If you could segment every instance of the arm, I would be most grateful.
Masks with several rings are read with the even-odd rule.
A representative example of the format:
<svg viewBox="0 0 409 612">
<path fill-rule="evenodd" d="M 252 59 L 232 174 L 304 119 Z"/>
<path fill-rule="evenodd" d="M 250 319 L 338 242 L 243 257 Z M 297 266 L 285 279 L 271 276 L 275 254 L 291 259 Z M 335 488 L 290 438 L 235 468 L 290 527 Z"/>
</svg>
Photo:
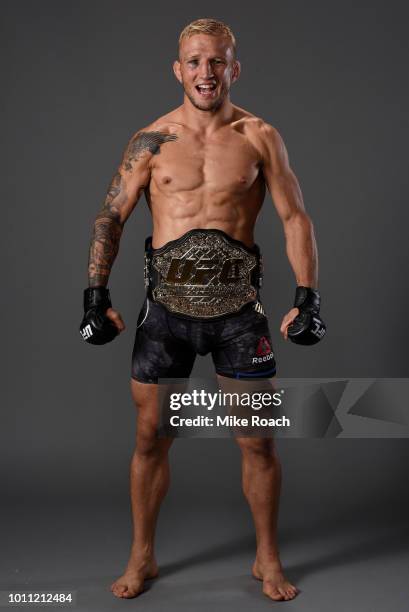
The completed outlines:
<svg viewBox="0 0 409 612">
<path fill-rule="evenodd" d="M 120 166 L 111 183 L 103 206 L 95 221 L 93 235 L 90 247 L 88 271 L 89 286 L 84 292 L 84 317 L 80 326 L 80 333 L 84 340 L 91 344 L 105 344 L 113 340 L 118 333 L 124 330 L 125 326 L 119 313 L 112 308 L 109 292 L 106 287 L 112 266 L 117 254 L 124 224 L 135 207 L 143 190 L 148 186 L 150 179 L 150 161 L 153 155 L 159 153 L 160 146 L 164 143 L 176 139 L 176 135 L 155 131 L 140 131 L 130 141 L 126 149 Z"/>
<path fill-rule="evenodd" d="M 90 245 L 88 271 L 89 288 L 84 291 L 84 317 L 80 326 L 80 333 L 85 341 L 92 344 L 104 344 L 113 340 L 117 334 L 126 328 L 120 314 L 112 308 L 109 292 L 106 287 L 112 266 L 119 249 L 119 244 L 124 224 L 137 203 L 142 191 L 149 182 L 150 178 L 149 160 L 151 155 L 150 149 L 146 146 L 147 134 L 139 131 L 130 141 L 124 153 L 121 164 L 112 180 L 103 206 L 94 223 L 94 230 Z"/>
<path fill-rule="evenodd" d="M 103 206 L 94 223 L 94 230 L 90 245 L 88 269 L 89 287 L 106 286 L 108 281 L 111 269 L 119 249 L 119 245 L 124 225 L 137 203 L 142 192 L 149 182 L 150 178 L 149 162 L 152 154 L 146 142 L 147 138 L 145 132 L 138 132 L 130 141 L 124 153 L 122 161 L 111 183 Z"/>
<path fill-rule="evenodd" d="M 289 164 L 288 155 L 283 141 L 278 132 L 270 125 L 264 124 L 262 128 L 263 136 L 263 171 L 266 182 L 279 216 L 283 224 L 286 241 L 286 247 L 287 255 L 295 275 L 298 286 L 317 287 L 318 281 L 318 257 L 313 225 L 305 210 L 302 195 L 298 181 Z"/>
<path fill-rule="evenodd" d="M 286 240 L 286 248 L 288 257 L 296 278 L 297 286 L 294 307 L 283 318 L 280 329 L 285 339 L 289 338 L 297 344 L 311 345 L 322 339 L 326 332 L 326 326 L 319 315 L 320 305 L 320 296 L 316 289 L 318 282 L 318 258 L 313 226 L 311 221 L 305 210 L 301 192 L 297 179 L 290 167 L 286 148 L 278 132 L 271 126 L 263 123 L 262 128 L 263 152 L 263 170 L 265 179 L 279 216 L 283 224 Z"/>
</svg>

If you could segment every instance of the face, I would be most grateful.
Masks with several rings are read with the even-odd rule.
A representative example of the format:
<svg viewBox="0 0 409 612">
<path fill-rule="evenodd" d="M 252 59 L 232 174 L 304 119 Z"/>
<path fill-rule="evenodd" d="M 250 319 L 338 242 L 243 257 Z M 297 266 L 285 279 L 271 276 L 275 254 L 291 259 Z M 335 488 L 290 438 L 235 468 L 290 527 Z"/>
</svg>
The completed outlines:
<svg viewBox="0 0 409 612">
<path fill-rule="evenodd" d="M 174 62 L 174 73 L 183 86 L 186 95 L 195 107 L 204 111 L 216 111 L 228 96 L 231 85 L 238 78 L 240 71 L 240 63 L 233 59 L 233 53 L 229 39 L 223 36 L 214 36 L 198 34 L 182 41 L 179 51 L 179 61 Z"/>
</svg>

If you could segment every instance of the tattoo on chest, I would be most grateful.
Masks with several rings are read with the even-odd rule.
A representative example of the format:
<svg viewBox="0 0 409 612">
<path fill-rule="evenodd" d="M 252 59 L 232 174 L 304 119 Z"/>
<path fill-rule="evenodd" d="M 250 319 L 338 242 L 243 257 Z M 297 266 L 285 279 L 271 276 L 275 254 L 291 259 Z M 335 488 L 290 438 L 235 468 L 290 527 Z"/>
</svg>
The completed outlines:
<svg viewBox="0 0 409 612">
<path fill-rule="evenodd" d="M 137 161 L 140 157 L 141 153 L 147 151 L 155 155 L 160 154 L 160 146 L 164 143 L 177 140 L 176 134 L 167 134 L 160 132 L 153 131 L 151 132 L 142 132 L 137 134 L 131 141 L 125 154 L 124 166 L 127 171 L 132 169 L 131 161 Z"/>
</svg>

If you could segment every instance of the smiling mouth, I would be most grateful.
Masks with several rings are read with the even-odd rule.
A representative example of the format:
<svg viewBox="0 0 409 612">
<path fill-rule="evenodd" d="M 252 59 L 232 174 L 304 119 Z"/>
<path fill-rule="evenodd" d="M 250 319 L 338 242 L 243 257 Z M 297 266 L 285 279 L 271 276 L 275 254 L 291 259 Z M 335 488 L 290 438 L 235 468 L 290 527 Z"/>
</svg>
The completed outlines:
<svg viewBox="0 0 409 612">
<path fill-rule="evenodd" d="M 213 95 L 217 87 L 215 83 L 211 83 L 213 84 L 204 84 L 198 85 L 197 84 L 196 89 L 201 96 L 206 97 L 213 97 Z"/>
</svg>

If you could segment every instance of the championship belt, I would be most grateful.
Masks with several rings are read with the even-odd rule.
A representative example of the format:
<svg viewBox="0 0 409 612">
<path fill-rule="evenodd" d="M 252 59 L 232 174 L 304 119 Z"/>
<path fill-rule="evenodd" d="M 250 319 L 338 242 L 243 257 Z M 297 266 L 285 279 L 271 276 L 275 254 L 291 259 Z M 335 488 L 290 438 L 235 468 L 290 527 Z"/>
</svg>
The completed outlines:
<svg viewBox="0 0 409 612">
<path fill-rule="evenodd" d="M 208 230 L 196 229 L 188 232 L 179 239 L 168 243 L 159 249 L 152 249 L 148 238 L 145 256 L 145 281 L 151 292 L 152 299 L 162 304 L 171 312 L 195 318 L 209 318 L 218 317 L 237 312 L 247 303 L 254 301 L 257 296 L 257 289 L 261 284 L 261 260 L 258 247 L 249 249 L 242 243 L 231 238 L 221 230 Z"/>
</svg>

